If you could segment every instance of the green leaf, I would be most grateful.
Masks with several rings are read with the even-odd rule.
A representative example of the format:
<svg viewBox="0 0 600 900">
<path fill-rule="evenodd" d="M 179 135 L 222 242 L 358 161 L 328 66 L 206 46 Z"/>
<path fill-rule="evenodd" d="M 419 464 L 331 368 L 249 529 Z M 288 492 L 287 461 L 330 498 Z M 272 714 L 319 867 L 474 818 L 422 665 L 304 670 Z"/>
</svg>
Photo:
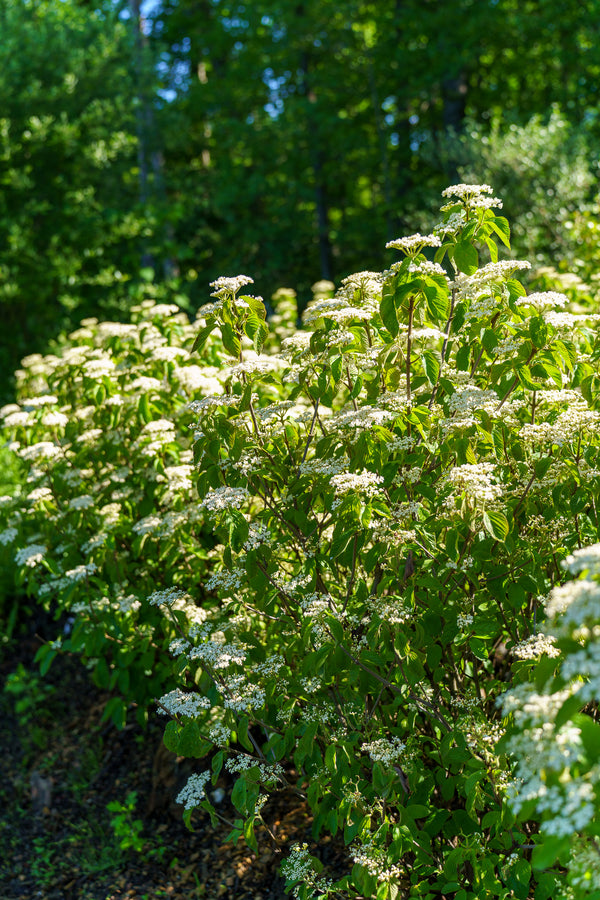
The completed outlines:
<svg viewBox="0 0 600 900">
<path fill-rule="evenodd" d="M 440 363 L 437 356 L 433 351 L 428 350 L 423 353 L 423 363 L 426 375 L 431 385 L 435 385 L 438 379 L 440 371 Z"/>
<path fill-rule="evenodd" d="M 37 652 L 35 658 L 35 662 L 39 663 L 40 673 L 42 676 L 46 675 L 51 665 L 57 654 L 57 652 L 49 643 L 43 645 Z"/>
<path fill-rule="evenodd" d="M 562 837 L 553 835 L 547 836 L 543 835 L 541 838 L 542 842 L 533 849 L 531 860 L 533 869 L 546 869 L 553 865 L 558 861 L 560 857 L 570 852 L 570 845 L 571 841 L 570 837 Z"/>
<path fill-rule="evenodd" d="M 427 306 L 429 314 L 435 322 L 440 322 L 440 320 L 445 320 L 448 314 L 449 306 L 449 299 L 446 284 L 440 285 L 437 281 L 436 283 L 427 285 L 424 292 L 427 299 Z"/>
<path fill-rule="evenodd" d="M 247 815 L 247 787 L 245 775 L 240 775 L 237 779 L 232 790 L 231 797 L 231 801 L 235 808 L 243 815 Z"/>
<path fill-rule="evenodd" d="M 244 822 L 243 835 L 248 846 L 258 855 L 258 845 L 254 828 L 254 823 L 250 818 Z"/>
<path fill-rule="evenodd" d="M 360 393 L 362 389 L 363 385 L 363 376 L 357 375 L 354 382 L 351 392 L 349 396 L 350 399 L 355 399 Z"/>
<path fill-rule="evenodd" d="M 544 347 L 548 339 L 548 326 L 542 316 L 534 316 L 529 319 L 528 331 L 530 339 L 534 347 L 538 349 Z"/>
<path fill-rule="evenodd" d="M 509 524 L 504 514 L 498 511 L 484 511 L 483 516 L 483 523 L 486 530 L 493 538 L 504 543 L 509 532 Z"/>
<path fill-rule="evenodd" d="M 241 717 L 237 725 L 237 736 L 239 741 L 246 750 L 253 753 L 254 748 L 249 738 L 248 731 L 249 725 L 249 721 L 247 717 Z"/>
<path fill-rule="evenodd" d="M 498 262 L 498 248 L 496 243 L 490 236 L 486 236 L 484 240 L 490 254 L 490 258 L 491 262 Z"/>
<path fill-rule="evenodd" d="M 202 349 L 215 327 L 216 323 L 213 321 L 200 330 L 196 337 L 192 346 L 192 352 L 198 351 Z"/>
<path fill-rule="evenodd" d="M 142 393 L 139 399 L 138 406 L 138 413 L 142 421 L 146 424 L 152 420 L 153 416 L 148 395 L 146 393 Z"/>
<path fill-rule="evenodd" d="M 252 313 L 264 321 L 266 318 L 266 309 L 264 303 L 260 298 L 247 295 L 241 295 L 238 299 L 246 302 L 252 311 Z"/>
<path fill-rule="evenodd" d="M 510 248 L 510 228 L 507 218 L 500 216 L 496 216 L 490 222 L 490 226 L 507 248 Z"/>
<path fill-rule="evenodd" d="M 221 334 L 224 348 L 229 354 L 237 360 L 239 357 L 241 346 L 241 342 L 238 336 L 230 324 L 223 322 L 221 325 Z"/>
<path fill-rule="evenodd" d="M 479 259 L 477 250 L 469 241 L 461 241 L 455 245 L 454 252 L 454 261 L 460 271 L 468 275 L 474 274 L 477 270 L 479 266 Z"/>
<path fill-rule="evenodd" d="M 331 360 L 331 372 L 335 382 L 339 382 L 342 376 L 343 368 L 343 358 L 339 356 Z"/>
<path fill-rule="evenodd" d="M 380 306 L 380 312 L 383 323 L 392 336 L 396 337 L 399 331 L 399 326 L 396 311 L 394 281 L 384 283 L 382 293 L 382 298 Z"/>
</svg>

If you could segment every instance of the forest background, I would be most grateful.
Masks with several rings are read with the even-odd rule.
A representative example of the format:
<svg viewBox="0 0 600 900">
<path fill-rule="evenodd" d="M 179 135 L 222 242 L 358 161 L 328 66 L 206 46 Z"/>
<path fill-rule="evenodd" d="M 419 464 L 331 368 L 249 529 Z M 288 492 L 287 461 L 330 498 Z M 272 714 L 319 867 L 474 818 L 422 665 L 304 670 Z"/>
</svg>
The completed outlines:
<svg viewBox="0 0 600 900">
<path fill-rule="evenodd" d="M 193 0 L 107 2 L 82 0 L 0 0 L 0 391 L 0 400 L 10 400 L 12 373 L 25 353 L 46 352 L 58 335 L 90 316 L 124 320 L 146 284 L 154 281 L 165 300 L 191 312 L 207 301 L 211 280 L 245 271 L 267 301 L 279 286 L 296 289 L 301 309 L 311 297 L 311 285 L 320 279 L 338 281 L 353 270 L 389 266 L 386 240 L 427 227 L 443 187 L 459 179 L 489 182 L 505 202 L 504 211 L 513 226 L 513 253 L 588 280 L 597 259 L 598 90 L 600 83 L 600 8 L 596 0 L 343 0 Z"/>
</svg>

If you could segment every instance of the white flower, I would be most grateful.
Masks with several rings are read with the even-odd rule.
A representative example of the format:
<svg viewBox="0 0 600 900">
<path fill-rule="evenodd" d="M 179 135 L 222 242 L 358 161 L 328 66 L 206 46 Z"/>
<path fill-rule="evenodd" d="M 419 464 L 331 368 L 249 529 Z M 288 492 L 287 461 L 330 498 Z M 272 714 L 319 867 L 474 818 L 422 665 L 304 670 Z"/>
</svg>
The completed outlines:
<svg viewBox="0 0 600 900">
<path fill-rule="evenodd" d="M 55 411 L 50 411 L 42 416 L 42 424 L 48 427 L 54 427 L 54 426 L 62 428 L 66 426 L 69 420 L 68 416 L 61 412 Z"/>
<path fill-rule="evenodd" d="M 576 575 L 587 571 L 590 575 L 600 575 L 600 542 L 575 551 L 562 562 L 562 566 L 567 569 L 571 574 Z"/>
<path fill-rule="evenodd" d="M 214 288 L 214 292 L 210 295 L 221 299 L 228 296 L 234 295 L 245 285 L 253 283 L 253 279 L 245 275 L 239 275 L 234 277 L 219 277 L 215 282 L 210 283 L 210 287 Z"/>
<path fill-rule="evenodd" d="M 375 496 L 384 480 L 383 476 L 381 476 L 363 469 L 361 473 L 349 473 L 337 474 L 331 477 L 330 482 L 337 495 L 343 495 L 352 492 L 361 493 L 369 497 Z"/>
<path fill-rule="evenodd" d="M 560 652 L 555 645 L 555 640 L 552 636 L 539 633 L 529 637 L 512 648 L 512 653 L 516 658 L 525 660 L 530 659 L 538 659 L 544 655 L 553 658 L 560 656 Z"/>
<path fill-rule="evenodd" d="M 58 398 L 52 394 L 47 394 L 43 395 L 31 397 L 23 401 L 23 407 L 28 410 L 50 405 L 56 405 L 58 402 Z"/>
<path fill-rule="evenodd" d="M 548 291 L 544 292 L 535 292 L 518 300 L 521 305 L 527 305 L 532 307 L 539 312 L 555 307 L 564 307 L 569 301 L 565 294 L 553 291 Z"/>
<path fill-rule="evenodd" d="M 488 184 L 474 185 L 461 183 L 449 187 L 442 191 L 442 196 L 449 198 L 456 198 L 462 201 L 472 208 L 490 208 L 494 207 L 501 208 L 503 204 L 500 198 L 484 196 L 492 193 L 493 189 Z"/>
<path fill-rule="evenodd" d="M 32 417 L 31 413 L 23 411 L 17 408 L 17 411 L 14 411 L 6 415 L 4 419 L 3 426 L 7 428 L 32 425 Z"/>
<path fill-rule="evenodd" d="M 361 750 L 369 755 L 372 761 L 377 762 L 382 762 L 385 766 L 390 766 L 399 760 L 406 746 L 404 742 L 397 737 L 383 738 L 367 743 L 361 744 Z"/>
<path fill-rule="evenodd" d="M 5 545 L 13 542 L 17 536 L 18 532 L 16 528 L 9 527 L 0 533 L 0 544 Z"/>
<path fill-rule="evenodd" d="M 19 456 L 24 460 L 29 462 L 39 459 L 51 459 L 61 454 L 61 448 L 49 441 L 42 441 L 29 446 L 19 449 Z"/>
<path fill-rule="evenodd" d="M 467 496 L 482 502 L 494 500 L 502 495 L 502 486 L 495 484 L 492 480 L 494 473 L 494 465 L 490 463 L 479 463 L 475 464 L 466 464 L 450 469 L 447 478 L 448 482 L 454 485 L 457 490 L 464 491 Z"/>
<path fill-rule="evenodd" d="M 158 702 L 159 706 L 159 713 L 168 714 L 175 716 L 179 715 L 184 717 L 193 718 L 197 717 L 202 709 L 211 709 L 211 703 L 209 699 L 195 692 L 185 692 L 178 688 L 159 698 Z"/>
<path fill-rule="evenodd" d="M 94 504 L 94 499 L 88 494 L 84 494 L 70 499 L 68 504 L 70 508 L 75 509 L 86 509 L 92 507 Z"/>
<path fill-rule="evenodd" d="M 188 596 L 185 592 L 179 589 L 173 587 L 168 589 L 157 590 L 147 597 L 147 602 L 151 605 L 161 606 L 159 605 L 171 606 L 176 602 Z"/>
<path fill-rule="evenodd" d="M 408 255 L 413 256 L 417 255 L 425 247 L 437 247 L 441 246 L 441 239 L 435 234 L 422 235 L 416 232 L 415 234 L 396 239 L 386 243 L 386 249 L 400 249 Z"/>
<path fill-rule="evenodd" d="M 28 567 L 34 567 L 42 561 L 47 551 L 46 545 L 34 544 L 30 544 L 30 545 L 17 551 L 15 558 L 16 565 L 25 565 Z"/>
<path fill-rule="evenodd" d="M 200 774 L 192 774 L 189 778 L 185 786 L 180 792 L 176 798 L 176 802 L 184 805 L 185 809 L 192 809 L 199 804 L 205 796 L 205 787 L 210 779 L 211 775 L 210 771 L 206 771 Z"/>
<path fill-rule="evenodd" d="M 240 508 L 250 496 L 249 491 L 245 488 L 237 488 L 226 486 L 210 490 L 200 502 L 200 506 L 211 511 L 218 511 L 230 508 Z"/>
</svg>

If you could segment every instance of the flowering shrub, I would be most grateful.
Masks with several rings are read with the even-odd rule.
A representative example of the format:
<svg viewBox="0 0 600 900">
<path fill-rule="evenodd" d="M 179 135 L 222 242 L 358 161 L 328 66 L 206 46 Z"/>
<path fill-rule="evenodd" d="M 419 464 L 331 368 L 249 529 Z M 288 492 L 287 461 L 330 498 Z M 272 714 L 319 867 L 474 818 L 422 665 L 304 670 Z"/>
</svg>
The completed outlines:
<svg viewBox="0 0 600 900">
<path fill-rule="evenodd" d="M 58 356 L 28 359 L 19 378 L 19 403 L 3 409 L 4 430 L 29 472 L 26 491 L 3 502 L 0 544 L 30 591 L 70 617 L 61 649 L 84 653 L 98 682 L 119 692 L 109 712 L 121 722 L 129 698 L 144 708 L 153 695 L 166 716 L 165 744 L 181 755 L 205 759 L 178 796 L 189 824 L 198 805 L 217 818 L 209 787 L 225 769 L 232 778 L 233 833 L 256 849 L 255 825 L 269 826 L 269 800 L 276 790 L 293 790 L 308 803 L 314 836 L 340 834 L 347 848 L 347 874 L 334 881 L 304 844 L 295 846 L 282 869 L 298 898 L 520 898 L 595 897 L 596 730 L 595 715 L 596 562 L 581 549 L 598 541 L 598 315 L 567 311 L 568 296 L 553 290 L 527 293 L 517 276 L 529 263 L 499 258 L 498 243 L 509 246 L 509 226 L 488 186 L 454 185 L 433 233 L 400 238 L 388 246 L 400 256 L 385 273 L 360 272 L 345 279 L 335 296 L 325 287 L 305 312 L 303 330 L 291 328 L 290 314 L 267 324 L 264 302 L 245 293 L 249 277 L 220 278 L 195 327 L 171 308 L 142 303 L 131 326 L 85 324 Z M 574 573 L 590 569 L 590 580 L 563 586 L 562 558 Z M 44 669 L 59 650 L 60 641 L 39 651 Z M 569 838 L 575 837 L 569 874 Z"/>
<path fill-rule="evenodd" d="M 190 400 L 222 388 L 218 376 L 222 352 L 215 341 L 199 366 L 188 354 L 197 330 L 177 308 L 148 299 L 134 308 L 131 324 L 86 320 L 53 356 L 28 356 L 17 374 L 18 402 L 2 408 L 2 432 L 28 476 L 23 490 L 0 497 L 0 551 L 5 571 L 16 564 L 19 585 L 62 619 L 59 639 L 42 647 L 37 656 L 44 672 L 59 652 L 81 652 L 99 686 L 114 692 L 105 714 L 123 725 L 128 704 L 135 703 L 143 720 L 149 703 L 165 690 L 173 665 L 166 648 L 175 636 L 177 618 L 201 621 L 206 612 L 183 593 L 174 608 L 174 624 L 166 620 L 155 603 L 183 580 L 205 607 L 209 605 L 200 587 L 211 543 L 210 534 L 203 526 L 203 513 L 193 498 Z"/>
<path fill-rule="evenodd" d="M 488 186 L 457 185 L 447 190 L 442 220 L 431 232 L 390 242 L 400 257 L 386 273 L 361 272 L 346 278 L 335 296 L 316 300 L 306 311 L 303 329 L 284 338 L 279 353 L 263 346 L 268 332 L 263 301 L 244 293 L 250 278 L 219 279 L 195 342 L 196 352 L 210 346 L 217 328 L 229 359 L 220 390 L 192 404 L 198 420 L 193 450 L 200 507 L 215 529 L 214 567 L 202 590 L 219 599 L 171 645 L 183 681 L 162 698 L 167 746 L 184 756 L 209 757 L 179 796 L 189 822 L 197 805 L 216 816 L 207 785 L 225 769 L 234 779 L 231 801 L 239 813 L 231 832 L 256 848 L 255 825 L 269 822 L 269 799 L 277 790 L 292 789 L 305 798 L 313 816 L 313 836 L 340 833 L 347 847 L 348 874 L 333 882 L 305 845 L 296 846 L 283 866 L 290 887 L 300 897 L 543 898 L 568 896 L 563 868 L 548 856 L 540 868 L 531 852 L 546 840 L 534 822 L 542 791 L 511 808 L 516 776 L 506 755 L 495 750 L 505 726 L 497 700 L 511 685 L 559 672 L 563 636 L 540 633 L 546 596 L 564 578 L 559 559 L 598 539 L 598 346 L 595 314 L 567 312 L 567 296 L 556 291 L 527 293 L 517 276 L 528 262 L 498 258 L 498 243 L 509 246 L 509 228 Z M 592 773 L 585 778 L 585 812 L 569 812 L 570 829 L 587 828 L 598 804 Z M 156 598 L 175 627 L 178 592 Z M 524 777 L 527 753 L 522 743 L 508 746 L 520 754 L 516 777 Z M 188 581 L 178 572 L 180 590 L 197 591 L 197 568 Z M 525 686 L 506 705 L 505 717 L 531 689 Z M 555 768 L 548 777 L 560 781 L 560 797 L 572 797 Z M 593 703 L 593 689 L 582 689 L 575 702 Z M 577 720 L 583 744 L 592 727 Z M 576 678 L 578 659 L 562 678 Z"/>
</svg>

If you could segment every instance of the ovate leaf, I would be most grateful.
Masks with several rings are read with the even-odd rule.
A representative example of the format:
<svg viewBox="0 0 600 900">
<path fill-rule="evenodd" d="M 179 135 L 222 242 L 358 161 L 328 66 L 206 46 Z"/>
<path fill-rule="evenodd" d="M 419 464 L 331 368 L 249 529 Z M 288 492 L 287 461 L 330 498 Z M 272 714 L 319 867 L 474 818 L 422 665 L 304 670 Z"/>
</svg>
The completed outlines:
<svg viewBox="0 0 600 900">
<path fill-rule="evenodd" d="M 486 530 L 497 541 L 504 542 L 509 532 L 509 525 L 505 516 L 500 511 L 484 511 L 483 516 L 483 523 Z"/>
</svg>

